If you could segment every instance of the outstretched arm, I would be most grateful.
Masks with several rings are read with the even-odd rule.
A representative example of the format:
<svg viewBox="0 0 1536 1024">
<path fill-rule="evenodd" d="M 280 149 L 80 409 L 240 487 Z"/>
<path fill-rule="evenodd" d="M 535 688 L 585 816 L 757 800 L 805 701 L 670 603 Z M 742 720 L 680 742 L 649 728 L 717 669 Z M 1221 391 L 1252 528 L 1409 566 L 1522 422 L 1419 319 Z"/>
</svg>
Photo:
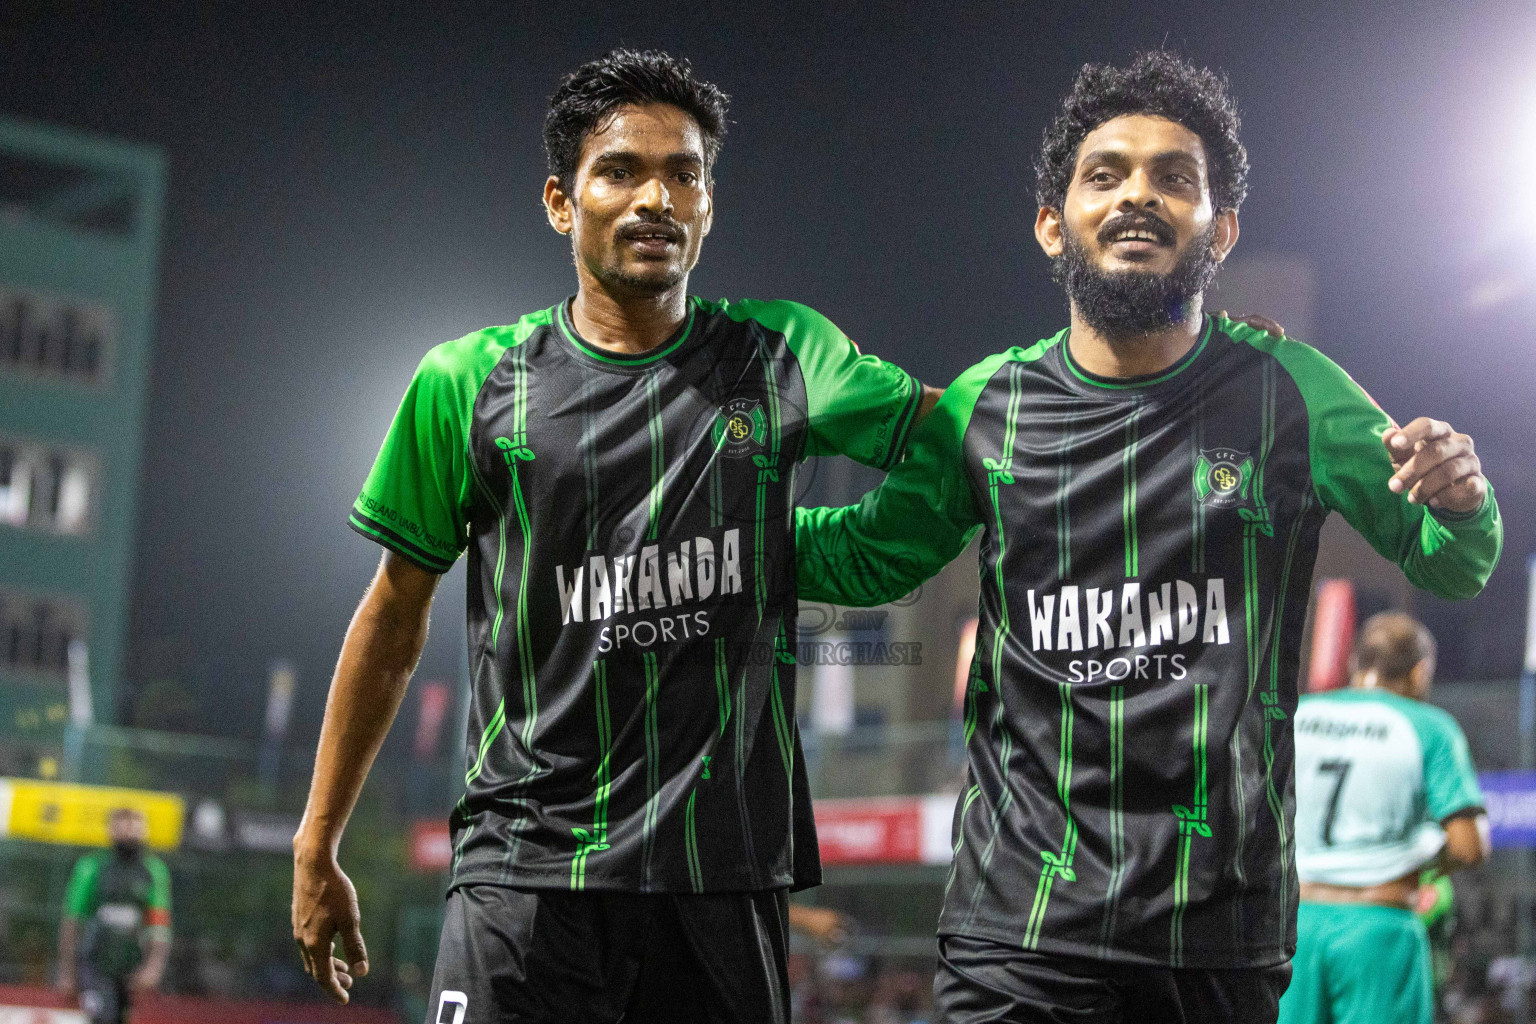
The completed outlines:
<svg viewBox="0 0 1536 1024">
<path fill-rule="evenodd" d="M 368 968 L 355 889 L 338 864 L 337 853 L 341 836 L 373 761 L 396 714 L 426 640 L 430 605 L 439 577 L 388 550 L 348 629 L 327 700 L 308 803 L 294 842 L 293 931 L 308 973 L 338 1001 L 345 1003 L 354 977 L 365 976 Z M 341 937 L 344 959 L 332 956 L 333 939 Z"/>
<path fill-rule="evenodd" d="M 1411 583 L 1440 597 L 1457 601 L 1479 594 L 1497 562 L 1502 546 L 1502 525 L 1494 496 L 1468 437 L 1442 422 L 1419 417 L 1400 429 L 1342 369 L 1305 344 L 1284 340 L 1264 343 L 1292 376 L 1306 403 L 1309 422 L 1312 478 L 1323 505 L 1338 512 L 1383 556 L 1399 564 Z"/>
<path fill-rule="evenodd" d="M 966 372 L 944 392 L 932 411 L 914 431 L 904 460 L 892 470 L 883 483 L 856 505 L 839 508 L 797 509 L 796 527 L 798 590 L 800 598 L 857 606 L 878 605 L 903 596 L 944 567 L 965 548 L 981 523 L 972 495 L 963 447 L 964 437 L 978 394 L 1001 360 L 997 356 Z"/>
</svg>

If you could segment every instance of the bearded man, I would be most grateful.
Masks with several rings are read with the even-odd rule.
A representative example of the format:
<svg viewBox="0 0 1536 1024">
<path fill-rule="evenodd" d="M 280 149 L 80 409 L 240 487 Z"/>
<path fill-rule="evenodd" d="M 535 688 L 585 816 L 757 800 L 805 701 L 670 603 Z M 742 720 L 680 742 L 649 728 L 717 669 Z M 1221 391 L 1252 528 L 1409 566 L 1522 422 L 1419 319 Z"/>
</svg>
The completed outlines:
<svg viewBox="0 0 1536 1024">
<path fill-rule="evenodd" d="M 1320 527 L 1335 510 L 1421 588 L 1453 600 L 1478 594 L 1498 558 L 1502 534 L 1497 508 L 1469 437 L 1426 417 L 1399 428 L 1342 369 L 1310 346 L 1202 311 L 1202 293 L 1236 242 L 1248 164 L 1224 78 L 1157 51 L 1121 67 L 1086 65 L 1043 140 L 1035 233 L 1070 301 L 1071 324 L 1053 337 L 992 356 L 960 375 L 913 437 L 906 460 L 857 506 L 800 511 L 796 530 L 800 597 L 863 606 L 899 598 L 955 557 L 980 530 L 980 627 L 964 706 L 969 775 L 955 815 L 955 857 L 939 927 L 936 1019 L 964 1021 L 1273 1021 L 1290 973 L 1297 918 L 1292 723 L 1301 642 Z"/>
</svg>

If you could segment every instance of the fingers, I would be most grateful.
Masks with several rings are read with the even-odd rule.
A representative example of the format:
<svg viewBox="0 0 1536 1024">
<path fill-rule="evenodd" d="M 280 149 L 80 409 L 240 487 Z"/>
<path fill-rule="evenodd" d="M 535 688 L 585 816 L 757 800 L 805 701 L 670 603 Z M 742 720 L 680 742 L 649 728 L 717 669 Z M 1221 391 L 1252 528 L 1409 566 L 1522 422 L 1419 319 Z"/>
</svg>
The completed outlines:
<svg viewBox="0 0 1536 1024">
<path fill-rule="evenodd" d="M 332 954 L 330 938 L 322 944 L 317 943 L 306 945 L 309 972 L 319 985 L 339 1002 L 346 1003 L 348 999 L 347 986 L 343 986 L 337 975 L 336 964 L 341 962 Z"/>
<path fill-rule="evenodd" d="M 1427 443 L 1451 437 L 1455 434 L 1448 423 L 1420 416 L 1401 428 L 1391 427 L 1383 435 L 1383 442 L 1387 447 L 1394 464 L 1401 466 Z M 1398 493 L 1407 488 L 1392 488 Z M 1465 438 L 1467 435 L 1455 435 Z M 1470 438 L 1467 445 L 1470 449 Z"/>
<path fill-rule="evenodd" d="M 359 978 L 367 976 L 369 968 L 368 957 L 358 921 L 354 920 L 342 930 L 342 944 L 347 960 L 350 964 L 352 973 Z"/>
<path fill-rule="evenodd" d="M 1255 314 L 1243 314 L 1234 319 L 1256 329 L 1266 332 L 1278 338 L 1283 337 L 1285 333 L 1283 327 L 1271 319 Z"/>
<path fill-rule="evenodd" d="M 1412 452 L 1400 461 L 1393 457 L 1398 467 L 1388 482 L 1389 489 L 1395 493 L 1408 495 L 1411 501 L 1419 502 L 1426 496 L 1414 493 L 1414 488 L 1429 474 L 1445 463 L 1468 456 L 1475 460 L 1470 441 L 1466 435 L 1454 435 L 1419 441 L 1413 446 Z M 1400 448 L 1395 439 L 1389 451 L 1394 447 Z M 1473 471 L 1481 470 L 1479 462 Z M 1442 486 L 1452 481 L 1441 481 Z"/>
<path fill-rule="evenodd" d="M 332 956 L 332 966 L 333 972 L 339 984 L 345 989 L 350 990 L 354 982 L 353 976 L 350 972 L 347 962 Z"/>
<path fill-rule="evenodd" d="M 1405 496 L 1410 503 L 1458 511 L 1474 511 L 1482 502 L 1488 488 L 1471 438 L 1455 431 L 1445 422 L 1420 417 L 1402 428 L 1391 428 L 1382 437 L 1397 470 L 1387 483 L 1391 491 Z"/>
<path fill-rule="evenodd" d="M 1475 455 L 1468 453 L 1444 460 L 1427 471 L 1407 495 L 1411 503 L 1440 505 L 1436 500 L 1449 489 L 1466 479 L 1480 475 L 1480 464 Z"/>
</svg>

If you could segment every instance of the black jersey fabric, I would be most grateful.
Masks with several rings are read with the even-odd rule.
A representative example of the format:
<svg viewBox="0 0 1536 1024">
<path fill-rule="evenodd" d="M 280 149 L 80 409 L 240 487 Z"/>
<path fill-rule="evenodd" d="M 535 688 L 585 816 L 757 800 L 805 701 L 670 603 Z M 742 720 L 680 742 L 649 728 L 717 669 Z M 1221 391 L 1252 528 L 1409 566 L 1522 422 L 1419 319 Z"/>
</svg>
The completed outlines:
<svg viewBox="0 0 1536 1024">
<path fill-rule="evenodd" d="M 453 813 L 453 884 L 693 893 L 808 886 L 820 880 L 813 819 L 795 719 L 794 474 L 807 455 L 843 454 L 883 469 L 899 458 L 921 389 L 905 371 L 860 351 L 823 316 L 791 302 L 692 300 L 675 336 L 648 353 L 626 358 L 597 348 L 578 336 L 565 303 L 439 346 L 422 361 L 351 515 L 351 527 L 430 571 L 444 572 L 468 549 L 468 642 L 472 692 L 464 797 Z"/>
<path fill-rule="evenodd" d="M 1443 597 L 1466 598 L 1480 591 L 1500 553 L 1502 530 L 1492 494 L 1475 516 L 1437 516 L 1387 489 L 1394 468 L 1381 439 L 1391 420 L 1348 375 L 1315 349 L 1223 319 L 1207 319 L 1197 345 L 1169 371 L 1145 378 L 1097 379 L 1072 363 L 1066 333 L 986 359 L 956 380 L 914 436 L 907 459 L 858 506 L 801 511 L 797 543 L 801 597 L 867 606 L 897 598 L 946 563 L 980 530 L 980 627 L 964 705 L 969 771 L 955 818 L 956 854 L 938 930 L 1044 952 L 1132 963 L 1207 968 L 1261 967 L 1286 961 L 1294 951 L 1296 902 L 1292 728 L 1300 650 L 1320 527 L 1335 510 L 1417 584 Z"/>
</svg>

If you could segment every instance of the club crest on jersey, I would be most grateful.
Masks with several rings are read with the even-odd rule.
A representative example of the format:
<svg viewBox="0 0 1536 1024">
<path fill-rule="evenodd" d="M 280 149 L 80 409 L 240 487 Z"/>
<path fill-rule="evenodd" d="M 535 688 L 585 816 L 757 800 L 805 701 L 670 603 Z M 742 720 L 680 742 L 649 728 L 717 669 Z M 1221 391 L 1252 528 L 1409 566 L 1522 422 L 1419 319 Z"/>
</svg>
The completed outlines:
<svg viewBox="0 0 1536 1024">
<path fill-rule="evenodd" d="M 712 430 L 712 439 L 717 451 L 728 457 L 739 458 L 761 451 L 766 444 L 768 431 L 767 419 L 760 401 L 749 398 L 735 398 L 720 409 Z"/>
<path fill-rule="evenodd" d="M 1202 505 L 1221 508 L 1250 506 L 1254 465 L 1251 455 L 1230 449 L 1220 448 L 1212 450 L 1202 450 L 1196 461 L 1193 480 L 1196 497 Z"/>
</svg>

